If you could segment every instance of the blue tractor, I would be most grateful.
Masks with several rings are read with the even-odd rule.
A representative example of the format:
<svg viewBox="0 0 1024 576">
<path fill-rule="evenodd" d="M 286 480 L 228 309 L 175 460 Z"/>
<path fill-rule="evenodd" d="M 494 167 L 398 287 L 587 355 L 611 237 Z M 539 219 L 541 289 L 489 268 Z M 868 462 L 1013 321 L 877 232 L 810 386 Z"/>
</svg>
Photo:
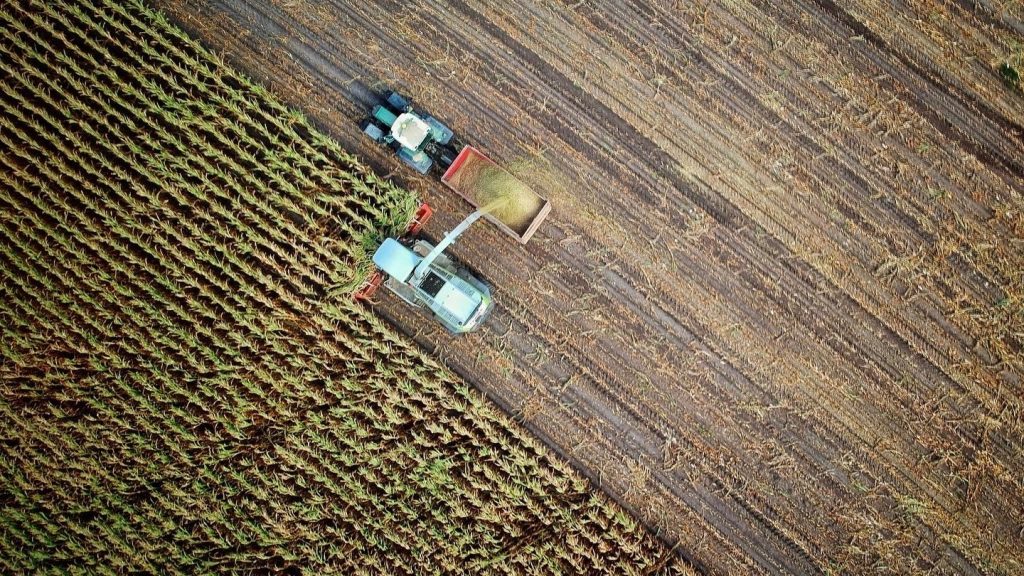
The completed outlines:
<svg viewBox="0 0 1024 576">
<path fill-rule="evenodd" d="M 415 111 L 407 99 L 392 90 L 384 94 L 384 103 L 373 106 L 371 116 L 361 123 L 362 131 L 375 141 L 393 148 L 401 160 L 422 174 L 427 174 L 436 163 L 443 171 L 450 166 L 458 154 L 459 146 L 453 142 L 453 131 L 430 115 Z"/>
</svg>

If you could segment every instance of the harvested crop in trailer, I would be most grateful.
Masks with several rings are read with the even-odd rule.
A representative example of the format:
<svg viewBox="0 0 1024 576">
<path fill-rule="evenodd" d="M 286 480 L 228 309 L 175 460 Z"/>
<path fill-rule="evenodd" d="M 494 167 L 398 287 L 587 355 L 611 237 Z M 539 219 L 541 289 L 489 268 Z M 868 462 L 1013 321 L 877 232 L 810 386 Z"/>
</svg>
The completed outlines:
<svg viewBox="0 0 1024 576">
<path fill-rule="evenodd" d="M 551 209 L 550 202 L 532 190 L 512 174 L 472 146 L 464 146 L 448 167 L 440 180 L 479 210 L 483 216 L 522 244 L 526 244 L 547 216 Z M 495 213 L 499 214 L 505 221 L 498 217 Z"/>
<path fill-rule="evenodd" d="M 470 194 L 475 204 L 481 207 L 486 207 L 489 214 L 517 233 L 522 234 L 531 224 L 539 211 L 544 207 L 545 201 L 520 180 L 485 157 L 470 154 L 456 171 L 452 172 L 448 184 L 452 187 Z"/>
</svg>

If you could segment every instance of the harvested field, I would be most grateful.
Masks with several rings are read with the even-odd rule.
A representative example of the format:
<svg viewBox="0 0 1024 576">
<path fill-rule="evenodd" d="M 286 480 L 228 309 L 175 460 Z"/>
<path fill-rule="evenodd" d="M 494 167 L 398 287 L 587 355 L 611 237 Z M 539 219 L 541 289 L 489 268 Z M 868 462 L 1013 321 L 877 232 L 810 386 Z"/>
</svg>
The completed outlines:
<svg viewBox="0 0 1024 576">
<path fill-rule="evenodd" d="M 500 162 L 542 155 L 567 186 L 547 191 L 553 212 L 528 247 L 517 247 L 491 227 L 477 226 L 454 249 L 496 287 L 497 311 L 481 333 L 455 340 L 390 298 L 377 309 L 560 450 L 701 568 L 712 573 L 790 572 L 1022 573 L 1024 541 L 1024 382 L 1024 200 L 1024 98 L 999 69 L 1020 59 L 1024 35 L 1020 3 L 915 1 L 898 3 L 813 0 L 670 3 L 638 1 L 530 2 L 439 1 L 411 9 L 401 2 L 159 0 L 159 4 L 210 45 L 312 116 L 372 164 L 420 191 L 440 209 L 430 233 L 438 235 L 465 215 L 468 206 L 432 178 L 419 178 L 360 135 L 356 124 L 374 102 L 373 89 L 397 88 Z"/>
<path fill-rule="evenodd" d="M 336 144 L 140 3 L 101 0 L 17 1 L 0 5 L 0 390 L 0 574 L 240 574 L 623 573 L 688 573 L 688 568 L 616 504 L 506 416 L 350 297 L 363 237 L 405 225 L 415 205 L 413 195 L 380 179 Z"/>
</svg>

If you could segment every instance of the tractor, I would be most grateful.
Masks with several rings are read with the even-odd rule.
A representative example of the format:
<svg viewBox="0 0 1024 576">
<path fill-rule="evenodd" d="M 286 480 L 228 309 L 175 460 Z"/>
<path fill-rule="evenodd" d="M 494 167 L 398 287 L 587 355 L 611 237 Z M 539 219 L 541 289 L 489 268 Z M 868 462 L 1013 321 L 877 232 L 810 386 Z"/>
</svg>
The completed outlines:
<svg viewBox="0 0 1024 576">
<path fill-rule="evenodd" d="M 450 166 L 459 153 L 459 146 L 453 142 L 453 131 L 430 115 L 415 111 L 406 98 L 393 91 L 389 91 L 384 94 L 384 103 L 373 106 L 370 117 L 361 124 L 362 131 L 374 140 L 392 148 L 401 160 L 421 174 L 427 174 L 436 163 L 443 170 Z"/>
</svg>

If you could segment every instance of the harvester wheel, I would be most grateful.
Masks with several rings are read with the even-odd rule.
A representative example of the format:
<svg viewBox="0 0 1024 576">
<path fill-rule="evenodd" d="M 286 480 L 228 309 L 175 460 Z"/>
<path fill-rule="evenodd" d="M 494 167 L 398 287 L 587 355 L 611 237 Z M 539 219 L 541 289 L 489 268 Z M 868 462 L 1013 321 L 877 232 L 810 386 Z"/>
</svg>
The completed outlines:
<svg viewBox="0 0 1024 576">
<path fill-rule="evenodd" d="M 384 138 L 384 131 L 369 119 L 366 119 L 360 124 L 361 130 L 376 142 L 383 142 Z"/>
<path fill-rule="evenodd" d="M 458 153 L 445 147 L 441 149 L 437 156 L 438 163 L 442 171 L 446 171 L 451 166 L 458 154 Z"/>
</svg>

